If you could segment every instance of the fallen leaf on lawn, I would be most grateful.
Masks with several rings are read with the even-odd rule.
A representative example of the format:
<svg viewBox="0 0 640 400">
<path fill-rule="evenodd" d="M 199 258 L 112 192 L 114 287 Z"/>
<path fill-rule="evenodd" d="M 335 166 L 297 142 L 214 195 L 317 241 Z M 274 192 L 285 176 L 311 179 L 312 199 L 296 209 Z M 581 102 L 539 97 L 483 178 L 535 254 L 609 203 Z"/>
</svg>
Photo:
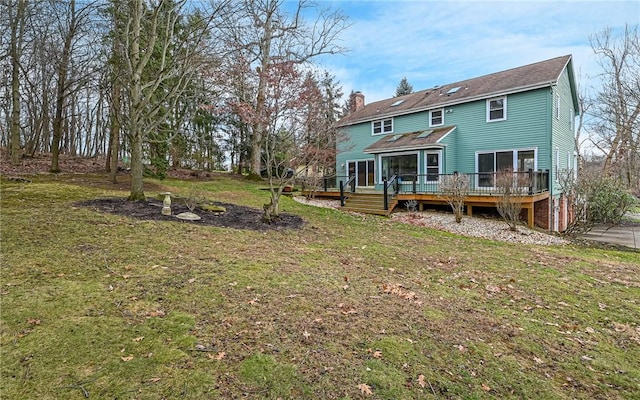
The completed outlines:
<svg viewBox="0 0 640 400">
<path fill-rule="evenodd" d="M 543 364 L 544 362 L 543 360 L 536 356 L 534 356 L 533 359 L 537 364 Z"/>
<path fill-rule="evenodd" d="M 155 310 L 157 311 L 152 311 L 148 313 L 147 312 L 147 316 L 152 317 L 158 317 L 165 316 L 165 312 L 161 310 Z"/>
<path fill-rule="evenodd" d="M 426 380 L 424 375 L 422 374 L 418 376 L 418 384 L 423 388 L 427 387 L 426 386 Z"/>
<path fill-rule="evenodd" d="M 349 285 L 347 284 L 346 283 L 343 287 L 343 290 L 345 290 L 349 289 Z"/>
<path fill-rule="evenodd" d="M 376 358 L 381 358 L 382 356 L 382 352 L 380 351 L 377 351 L 373 352 L 373 357 Z"/>
<path fill-rule="evenodd" d="M 501 292 L 501 288 L 497 286 L 493 285 L 486 285 L 485 289 L 489 292 L 493 293 L 497 293 Z"/>
<path fill-rule="evenodd" d="M 589 327 L 588 326 L 585 330 L 586 333 L 593 334 L 595 333 L 595 330 L 593 328 Z"/>
<path fill-rule="evenodd" d="M 193 283 L 197 280 L 194 278 L 192 278 L 188 280 L 188 283 Z"/>
<path fill-rule="evenodd" d="M 155 383 L 161 380 L 161 378 L 159 377 L 155 377 L 148 379 L 147 382 L 151 383 Z"/>
<path fill-rule="evenodd" d="M 224 352 L 220 352 L 216 354 L 214 354 L 208 353 L 207 356 L 208 358 L 218 360 L 218 361 L 223 359 L 226 355 L 226 353 Z"/>
<path fill-rule="evenodd" d="M 248 304 L 253 305 L 257 304 L 258 300 L 259 299 L 255 298 L 251 300 L 248 303 Z"/>
<path fill-rule="evenodd" d="M 358 387 L 360 390 L 362 394 L 368 395 L 372 395 L 373 393 L 369 385 L 362 383 L 358 385 Z"/>
<path fill-rule="evenodd" d="M 41 320 L 37 319 L 35 319 L 31 318 L 33 319 L 28 319 L 28 324 L 33 325 L 39 325 L 41 324 Z"/>
<path fill-rule="evenodd" d="M 457 346 L 456 346 L 460 352 L 464 352 L 465 351 L 465 347 L 463 345 L 459 345 Z"/>
<path fill-rule="evenodd" d="M 491 391 L 491 389 L 488 385 L 484 384 L 481 385 L 483 391 L 487 392 Z"/>
<path fill-rule="evenodd" d="M 350 280 L 350 278 L 349 277 L 345 275 L 344 277 L 344 281 L 347 282 L 351 281 Z"/>
<path fill-rule="evenodd" d="M 311 335 L 311 334 L 305 330 L 303 333 L 303 335 L 307 340 Z"/>
<path fill-rule="evenodd" d="M 144 338 L 144 336 L 140 336 L 142 337 L 138 337 L 131 340 L 134 342 L 141 342 Z"/>
<path fill-rule="evenodd" d="M 121 357 L 121 360 L 125 362 L 131 361 L 134 358 L 133 355 L 128 355 L 130 356 L 125 356 Z"/>
</svg>

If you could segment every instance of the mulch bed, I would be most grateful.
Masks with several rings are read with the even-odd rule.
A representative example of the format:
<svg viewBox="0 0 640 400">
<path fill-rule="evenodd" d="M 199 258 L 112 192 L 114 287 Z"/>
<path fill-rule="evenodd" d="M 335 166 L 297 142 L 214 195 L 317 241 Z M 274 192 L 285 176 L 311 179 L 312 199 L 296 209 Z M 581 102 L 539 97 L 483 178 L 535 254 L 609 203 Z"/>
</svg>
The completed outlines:
<svg viewBox="0 0 640 400">
<path fill-rule="evenodd" d="M 76 203 L 77 206 L 92 208 L 96 211 L 119 215 L 142 220 L 165 221 L 181 222 L 198 225 L 263 231 L 272 230 L 301 229 L 306 222 L 299 216 L 285 213 L 281 213 L 278 219 L 270 223 L 262 221 L 263 211 L 255 208 L 226 203 L 216 202 L 212 204 L 224 207 L 226 211 L 222 213 L 211 212 L 196 208 L 193 212 L 203 219 L 195 221 L 188 221 L 179 219 L 174 216 L 190 210 L 184 205 L 172 203 L 172 216 L 161 215 L 162 202 L 154 199 L 149 199 L 145 201 L 129 201 L 125 198 L 100 198 Z"/>
</svg>

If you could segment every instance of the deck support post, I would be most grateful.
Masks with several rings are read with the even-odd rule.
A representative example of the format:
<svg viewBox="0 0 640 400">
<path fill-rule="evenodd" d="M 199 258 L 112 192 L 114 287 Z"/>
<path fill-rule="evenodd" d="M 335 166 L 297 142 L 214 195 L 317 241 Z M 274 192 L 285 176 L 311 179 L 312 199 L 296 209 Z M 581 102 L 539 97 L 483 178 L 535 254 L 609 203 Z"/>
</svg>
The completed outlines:
<svg viewBox="0 0 640 400">
<path fill-rule="evenodd" d="M 383 181 L 383 188 L 384 206 L 384 210 L 388 210 L 388 194 L 387 181 L 385 178 Z"/>
<path fill-rule="evenodd" d="M 343 208 L 345 205 L 344 187 L 344 183 L 341 179 L 339 183 L 340 193 L 340 203 Z"/>
<path fill-rule="evenodd" d="M 467 211 L 466 209 L 467 213 L 466 211 L 467 216 L 471 217 L 473 214 L 473 206 L 469 204 L 467 206 Z"/>
</svg>

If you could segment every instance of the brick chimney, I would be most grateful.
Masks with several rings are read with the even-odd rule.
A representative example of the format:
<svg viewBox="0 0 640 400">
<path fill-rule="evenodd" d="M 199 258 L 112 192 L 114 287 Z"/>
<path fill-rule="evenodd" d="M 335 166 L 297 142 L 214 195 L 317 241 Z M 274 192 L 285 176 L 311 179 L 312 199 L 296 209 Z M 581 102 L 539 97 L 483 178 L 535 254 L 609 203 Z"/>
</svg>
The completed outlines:
<svg viewBox="0 0 640 400">
<path fill-rule="evenodd" d="M 350 95 L 350 113 L 353 113 L 363 108 L 365 104 L 365 98 L 363 94 L 359 91 L 356 91 Z"/>
</svg>

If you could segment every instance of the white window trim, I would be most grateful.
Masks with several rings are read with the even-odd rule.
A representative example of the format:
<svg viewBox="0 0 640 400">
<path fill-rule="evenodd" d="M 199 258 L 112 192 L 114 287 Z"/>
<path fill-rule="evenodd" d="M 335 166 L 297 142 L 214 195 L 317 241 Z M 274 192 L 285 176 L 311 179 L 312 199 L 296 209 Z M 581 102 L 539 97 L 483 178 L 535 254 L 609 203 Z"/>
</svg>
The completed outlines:
<svg viewBox="0 0 640 400">
<path fill-rule="evenodd" d="M 445 113 L 444 112 L 444 108 L 441 108 L 439 109 L 430 110 L 429 113 L 429 127 L 443 126 L 444 124 Z M 437 124 L 433 124 L 433 117 L 431 113 L 439 111 L 440 111 L 441 115 L 441 123 Z"/>
<path fill-rule="evenodd" d="M 523 148 L 517 148 L 507 149 L 491 150 L 475 151 L 475 184 L 477 188 L 479 183 L 478 181 L 479 179 L 478 162 L 479 154 L 494 153 L 494 170 L 495 168 L 495 154 L 501 152 L 507 152 L 511 151 L 513 154 L 513 171 L 522 172 L 517 169 L 518 161 L 517 156 L 518 152 L 530 151 L 534 151 L 534 166 L 533 171 L 538 171 L 538 147 L 527 147 Z"/>
<path fill-rule="evenodd" d="M 555 157 L 554 174 L 554 180 L 556 183 L 559 182 L 560 162 L 560 152 L 559 147 L 555 147 Z"/>
<path fill-rule="evenodd" d="M 569 126 L 570 124 L 570 129 L 572 133 L 575 133 L 575 114 L 573 109 L 570 109 L 569 115 L 570 119 Z"/>
<path fill-rule="evenodd" d="M 428 150 L 424 152 L 424 160 L 423 164 L 424 168 L 424 176 L 425 174 L 424 181 L 426 183 L 433 183 L 438 182 L 441 180 L 442 170 L 442 163 L 443 165 L 442 154 L 443 154 L 442 150 Z M 427 169 L 428 167 L 427 162 L 428 154 L 438 154 L 438 174 L 439 176 L 437 181 L 429 181 L 428 178 Z"/>
<path fill-rule="evenodd" d="M 377 165 L 379 165 L 378 169 L 377 179 L 377 183 L 383 184 L 382 175 L 382 157 L 406 155 L 410 155 L 415 154 L 417 158 L 417 163 L 419 166 L 420 160 L 420 156 L 419 151 L 409 151 L 407 152 L 395 152 L 379 154 L 376 159 Z"/>
<path fill-rule="evenodd" d="M 387 118 L 376 120 L 371 122 L 371 130 L 372 136 L 382 135 L 386 134 L 393 133 L 394 129 L 394 120 L 391 116 L 391 118 Z M 391 130 L 385 132 L 384 129 L 384 121 L 388 120 L 392 121 L 391 122 Z M 374 130 L 374 126 L 376 122 L 380 122 L 381 126 L 381 132 L 379 133 L 375 133 Z"/>
<path fill-rule="evenodd" d="M 374 162 L 374 172 L 375 170 L 375 161 L 376 163 L 375 156 L 374 158 L 358 159 L 347 159 L 345 162 L 345 170 L 347 177 L 349 173 L 349 163 L 356 163 L 356 168 L 357 170 L 357 163 L 363 161 L 365 162 L 372 161 Z M 357 186 L 363 188 L 371 188 L 375 187 L 375 183 L 370 181 L 371 185 L 365 186 L 358 186 L 358 174 L 356 170 L 356 187 Z M 375 174 L 373 178 L 374 180 L 376 179 Z M 367 173 L 368 175 L 368 170 Z"/>
<path fill-rule="evenodd" d="M 518 152 L 530 151 L 534 151 L 534 165 L 533 172 L 538 170 L 538 147 L 525 147 L 523 148 L 517 148 L 505 149 L 491 150 L 475 151 L 475 173 L 479 173 L 478 168 L 478 155 L 481 154 L 507 152 L 512 152 L 515 154 L 513 158 L 513 170 L 518 172 L 517 165 L 518 162 L 517 155 Z"/>
<path fill-rule="evenodd" d="M 496 97 L 489 99 L 486 100 L 486 122 L 494 122 L 507 120 L 507 97 L 506 95 L 504 96 Z M 491 101 L 499 100 L 500 99 L 504 100 L 503 101 L 503 118 L 499 119 L 490 119 L 490 107 Z"/>
</svg>

